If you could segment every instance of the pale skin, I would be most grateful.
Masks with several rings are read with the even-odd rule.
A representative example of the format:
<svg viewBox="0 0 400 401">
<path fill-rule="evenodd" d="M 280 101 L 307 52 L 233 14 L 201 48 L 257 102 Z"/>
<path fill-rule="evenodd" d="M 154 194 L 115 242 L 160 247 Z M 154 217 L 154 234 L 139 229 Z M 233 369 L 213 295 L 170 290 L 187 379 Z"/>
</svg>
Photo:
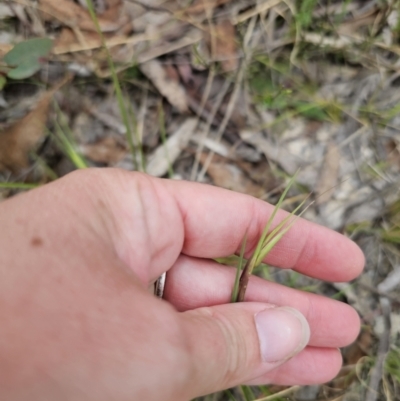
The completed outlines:
<svg viewBox="0 0 400 401">
<path fill-rule="evenodd" d="M 0 203 L 0 398 L 10 400 L 147 400 L 183 401 L 240 384 L 274 383 L 283 385 L 323 383 L 332 379 L 341 367 L 340 348 L 356 340 L 360 325 L 358 314 L 349 306 L 320 296 L 295 290 L 253 277 L 250 281 L 244 303 L 228 304 L 235 274 L 234 269 L 217 264 L 211 259 L 239 252 L 244 234 L 248 233 L 247 256 L 251 253 L 274 207 L 252 197 L 200 184 L 157 179 L 141 174 L 109 169 L 75 172 L 56 182 Z M 364 265 L 364 255 L 354 243 L 337 233 L 300 219 L 266 259 L 268 263 L 283 268 L 292 268 L 303 274 L 329 281 L 348 281 L 358 276 Z M 157 299 L 147 289 L 166 270 L 167 274 L 164 300 Z M 282 219 L 286 212 L 281 212 L 277 219 Z"/>
</svg>

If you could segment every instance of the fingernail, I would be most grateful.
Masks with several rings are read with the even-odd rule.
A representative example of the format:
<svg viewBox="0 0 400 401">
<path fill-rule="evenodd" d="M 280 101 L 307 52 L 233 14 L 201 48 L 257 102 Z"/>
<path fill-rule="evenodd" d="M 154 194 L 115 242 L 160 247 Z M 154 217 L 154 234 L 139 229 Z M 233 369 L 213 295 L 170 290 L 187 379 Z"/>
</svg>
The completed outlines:
<svg viewBox="0 0 400 401">
<path fill-rule="evenodd" d="M 280 307 L 265 310 L 260 312 L 255 315 L 255 322 L 258 334 L 262 360 L 269 363 L 287 360 L 295 355 L 299 352 L 307 345 L 310 335 L 310 331 L 308 323 L 304 316 L 295 309 L 288 307 Z"/>
</svg>

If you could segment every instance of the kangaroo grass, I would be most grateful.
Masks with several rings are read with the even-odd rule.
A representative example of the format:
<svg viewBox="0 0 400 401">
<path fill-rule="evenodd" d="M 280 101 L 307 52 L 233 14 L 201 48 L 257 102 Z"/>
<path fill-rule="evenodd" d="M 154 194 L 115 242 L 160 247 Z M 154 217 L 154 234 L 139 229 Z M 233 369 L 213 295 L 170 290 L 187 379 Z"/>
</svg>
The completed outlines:
<svg viewBox="0 0 400 401">
<path fill-rule="evenodd" d="M 247 234 L 242 243 L 241 256 L 238 264 L 236 278 L 232 293 L 231 302 L 243 302 L 250 277 L 256 267 L 260 265 L 265 258 L 296 222 L 299 217 L 308 209 L 309 205 L 298 215 L 296 214 L 304 205 L 308 198 L 304 199 L 291 213 L 278 224 L 275 228 L 271 230 L 272 225 L 277 213 L 286 197 L 289 190 L 292 186 L 297 176 L 297 173 L 292 177 L 280 198 L 267 222 L 262 234 L 258 242 L 255 250 L 251 257 L 246 263 L 242 271 L 241 271 L 245 246 L 247 241 Z M 237 279 L 239 275 L 239 273 L 241 278 Z"/>
</svg>

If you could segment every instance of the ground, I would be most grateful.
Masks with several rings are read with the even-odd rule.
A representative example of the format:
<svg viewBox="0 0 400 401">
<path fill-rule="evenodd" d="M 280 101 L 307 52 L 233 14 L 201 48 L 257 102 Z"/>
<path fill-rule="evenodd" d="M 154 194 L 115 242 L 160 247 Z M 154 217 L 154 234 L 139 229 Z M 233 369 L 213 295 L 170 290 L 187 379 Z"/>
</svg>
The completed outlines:
<svg viewBox="0 0 400 401">
<path fill-rule="evenodd" d="M 94 0 L 91 9 L 86 0 L 11 0 L 0 4 L 0 161 L 0 199 L 56 179 L 77 168 L 115 166 L 130 170 L 140 170 L 156 176 L 204 182 L 242 192 L 276 203 L 291 177 L 298 171 L 295 182 L 283 204 L 287 210 L 292 210 L 307 197 L 312 203 L 303 216 L 345 234 L 358 243 L 365 252 L 367 265 L 362 277 L 349 284 L 323 283 L 267 266 L 259 267 L 257 274 L 286 285 L 336 298 L 355 307 L 363 320 L 362 332 L 357 342 L 343 351 L 345 363 L 339 378 L 326 385 L 288 389 L 284 395 L 270 396 L 284 389 L 275 387 L 239 388 L 204 398 L 208 400 L 400 400 L 400 196 L 400 90 L 400 2 L 393 0 L 346 1 L 330 0 L 141 0 Z M 38 41 L 25 43 L 32 38 L 43 38 Z"/>
</svg>

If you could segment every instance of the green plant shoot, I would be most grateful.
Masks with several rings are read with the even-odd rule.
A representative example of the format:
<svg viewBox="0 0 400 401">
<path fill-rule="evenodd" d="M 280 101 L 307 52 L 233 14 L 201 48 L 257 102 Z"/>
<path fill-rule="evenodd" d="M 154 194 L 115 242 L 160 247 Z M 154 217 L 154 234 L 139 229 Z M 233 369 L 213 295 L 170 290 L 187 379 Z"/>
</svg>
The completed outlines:
<svg viewBox="0 0 400 401">
<path fill-rule="evenodd" d="M 235 303 L 237 299 L 239 290 L 239 282 L 242 270 L 244 258 L 244 253 L 246 248 L 247 240 L 247 234 L 246 234 L 243 240 L 239 259 L 238 263 L 237 268 L 234 285 L 231 298 L 231 303 Z"/>
<path fill-rule="evenodd" d="M 297 172 L 291 179 L 288 184 L 275 207 L 272 214 L 268 220 L 254 252 L 250 259 L 247 262 L 241 274 L 240 279 L 235 281 L 234 287 L 232 293 L 232 302 L 243 302 L 249 279 L 254 269 L 260 265 L 265 258 L 290 229 L 299 217 L 304 213 L 307 208 L 302 211 L 299 215 L 295 215 L 304 205 L 307 199 L 307 198 L 291 213 L 271 231 L 270 230 L 277 213 L 281 206 L 289 190 L 292 186 L 297 176 Z M 244 245 L 245 241 L 243 240 L 242 249 Z M 243 248 L 241 252 L 244 252 Z"/>
</svg>

